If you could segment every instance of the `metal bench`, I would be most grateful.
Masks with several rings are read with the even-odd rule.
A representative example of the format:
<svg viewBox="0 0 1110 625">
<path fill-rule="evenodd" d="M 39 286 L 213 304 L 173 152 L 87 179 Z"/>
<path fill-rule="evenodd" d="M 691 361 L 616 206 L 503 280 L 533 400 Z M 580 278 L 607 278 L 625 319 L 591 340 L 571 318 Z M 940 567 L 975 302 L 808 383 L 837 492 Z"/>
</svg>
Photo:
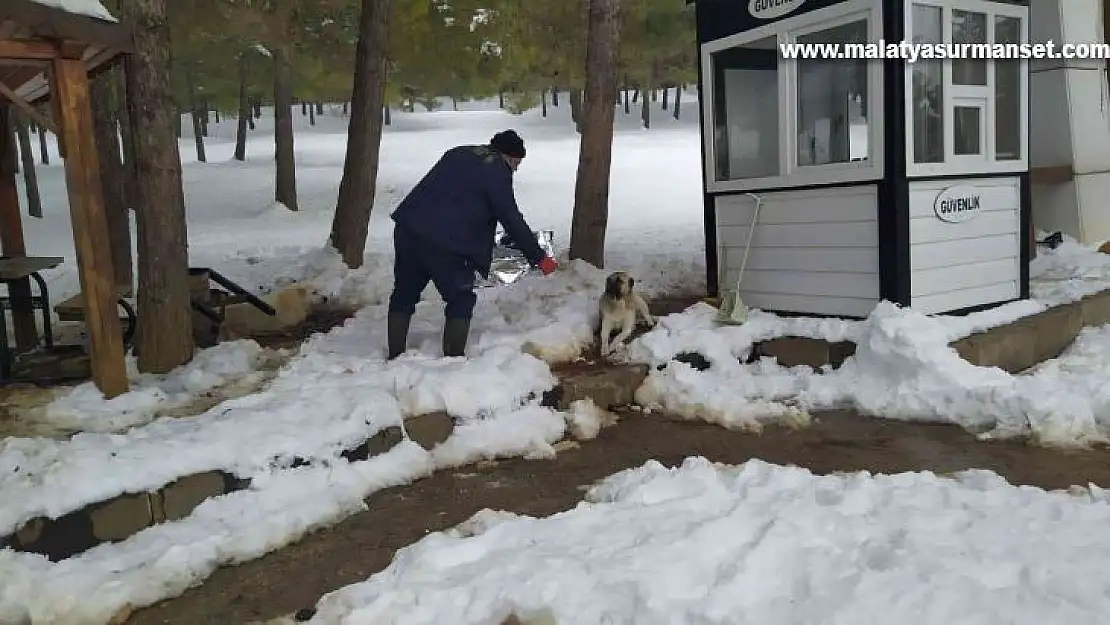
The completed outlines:
<svg viewBox="0 0 1110 625">
<path fill-rule="evenodd" d="M 39 295 L 33 295 L 29 298 L 32 311 L 37 310 L 41 311 L 43 323 L 43 342 L 47 348 L 53 347 L 53 339 L 49 303 L 49 292 L 45 281 L 40 274 L 42 270 L 55 268 L 65 260 L 60 257 L 0 257 L 0 281 L 9 287 L 9 295 L 0 297 L 0 381 L 10 380 L 15 356 L 8 339 L 7 313 L 13 309 L 13 303 L 10 294 L 10 286 L 28 278 L 38 286 Z"/>
<path fill-rule="evenodd" d="M 81 322 L 85 321 L 83 294 L 79 293 L 54 306 L 54 310 L 60 321 L 71 322 Z M 137 327 L 137 316 L 134 308 L 124 297 L 118 297 L 117 302 L 118 307 L 122 309 L 124 314 L 120 317 L 120 321 L 124 323 L 123 340 L 125 349 L 131 347 Z"/>
</svg>

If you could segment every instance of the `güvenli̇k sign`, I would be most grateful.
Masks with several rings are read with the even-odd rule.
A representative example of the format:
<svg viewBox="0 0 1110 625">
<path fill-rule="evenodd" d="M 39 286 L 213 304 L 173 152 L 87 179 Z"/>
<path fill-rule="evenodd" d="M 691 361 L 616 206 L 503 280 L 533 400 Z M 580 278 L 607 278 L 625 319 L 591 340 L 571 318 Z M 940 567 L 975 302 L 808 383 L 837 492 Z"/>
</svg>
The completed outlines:
<svg viewBox="0 0 1110 625">
<path fill-rule="evenodd" d="M 796 10 L 804 4 L 805 0 L 749 0 L 748 9 L 751 16 L 758 19 L 766 20 L 775 19 L 786 15 Z"/>
<path fill-rule="evenodd" d="M 934 211 L 938 219 L 946 222 L 955 223 L 966 222 L 978 216 L 981 211 L 982 198 L 980 190 L 974 186 L 958 185 L 943 189 L 934 200 Z"/>
</svg>

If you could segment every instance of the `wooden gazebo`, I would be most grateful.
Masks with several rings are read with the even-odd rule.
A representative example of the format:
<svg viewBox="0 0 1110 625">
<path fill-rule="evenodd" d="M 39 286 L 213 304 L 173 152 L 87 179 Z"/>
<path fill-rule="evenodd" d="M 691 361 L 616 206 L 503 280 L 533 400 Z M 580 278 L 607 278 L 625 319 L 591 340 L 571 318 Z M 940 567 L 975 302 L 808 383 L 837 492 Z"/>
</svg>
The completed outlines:
<svg viewBox="0 0 1110 625">
<path fill-rule="evenodd" d="M 131 33 L 104 10 L 97 0 L 0 0 L 0 245 L 4 260 L 27 259 L 15 180 L 15 159 L 11 115 L 13 106 L 56 134 L 64 165 L 75 247 L 87 328 L 93 381 L 105 396 L 114 397 L 128 390 L 123 339 L 116 306 L 117 298 L 91 110 L 89 74 L 107 66 L 132 49 Z M 32 338 L 37 345 L 30 280 L 17 274 L 3 279 L 8 285 L 18 350 L 26 350 L 28 322 Z M 50 99 L 49 113 L 43 114 L 34 105 Z"/>
</svg>

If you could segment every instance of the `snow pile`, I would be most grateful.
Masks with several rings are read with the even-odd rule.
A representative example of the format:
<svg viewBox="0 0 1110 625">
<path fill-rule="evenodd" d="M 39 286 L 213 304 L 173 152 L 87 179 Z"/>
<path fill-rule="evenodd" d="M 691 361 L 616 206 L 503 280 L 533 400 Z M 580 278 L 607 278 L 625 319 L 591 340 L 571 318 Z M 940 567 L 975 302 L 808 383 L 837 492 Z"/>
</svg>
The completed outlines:
<svg viewBox="0 0 1110 625">
<path fill-rule="evenodd" d="M 520 350 L 525 346 L 545 355 L 570 353 L 590 338 L 591 318 L 603 273 L 578 263 L 552 277 L 528 277 L 509 288 L 490 289 L 483 299 L 488 323 L 478 325 L 468 359 L 438 358 L 441 314 L 437 303 L 425 302 L 414 321 L 411 344 L 418 348 L 391 363 L 383 361 L 385 306 L 367 306 L 344 325 L 310 338 L 262 392 L 226 401 L 201 415 L 185 419 L 162 418 L 119 434 L 81 433 L 66 441 L 23 438 L 0 441 L 0 501 L 0 535 L 7 535 L 35 516 L 52 518 L 123 493 L 150 490 L 186 475 L 219 469 L 253 481 L 250 489 L 210 500 L 185 519 L 152 527 L 122 542 L 98 547 L 54 565 L 34 554 L 0 550 L 0 622 L 29 615 L 37 622 L 100 622 L 128 606 L 138 607 L 175 595 L 206 578 L 217 566 L 252 559 L 290 542 L 315 527 L 332 523 L 363 508 L 363 499 L 379 488 L 414 480 L 437 468 L 455 467 L 481 459 L 514 456 L 552 458 L 569 425 L 585 437 L 605 426 L 605 413 L 580 404 L 569 416 L 538 406 L 539 397 L 557 382 L 545 362 Z M 457 419 L 452 437 L 427 453 L 408 442 L 381 457 L 349 464 L 339 455 L 385 428 L 402 425 L 405 417 L 443 410 Z M 234 362 L 209 349 L 199 357 L 195 370 L 185 368 L 125 396 L 121 403 L 146 406 L 173 389 L 197 388 L 214 381 L 205 359 Z M 290 468 L 295 457 L 310 462 L 308 467 Z"/>
<path fill-rule="evenodd" d="M 269 387 L 258 393 L 230 400 L 198 416 L 186 419 L 163 418 L 120 434 L 78 434 L 68 440 L 10 438 L 0 442 L 0 500 L 7 502 L 0 510 L 0 536 L 8 534 L 35 516 L 55 518 L 88 504 L 126 493 L 155 489 L 181 476 L 220 469 L 248 479 L 291 463 L 293 459 L 330 459 L 391 425 L 399 425 L 404 416 L 442 410 L 466 420 L 517 409 L 528 398 L 549 390 L 555 381 L 546 366 L 527 355 L 500 348 L 468 360 L 405 360 L 390 365 L 355 355 L 314 350 L 291 362 Z"/>
<path fill-rule="evenodd" d="M 883 302 L 866 320 L 849 327 L 830 326 L 824 319 L 805 329 L 806 319 L 781 319 L 778 330 L 770 317 L 753 315 L 753 327 L 715 327 L 710 312 L 699 307 L 662 319 L 660 327 L 632 344 L 631 354 L 662 369 L 653 368 L 637 395 L 637 401 L 651 408 L 661 408 L 682 417 L 709 421 L 729 427 L 758 429 L 765 422 L 803 423 L 806 410 L 850 408 L 885 418 L 949 422 L 996 437 L 1028 435 L 1047 445 L 1083 445 L 1110 440 L 1110 393 L 1102 382 L 1110 372 L 1110 329 L 1087 329 L 1057 361 L 1016 377 L 996 368 L 975 366 L 962 359 L 949 345 L 957 333 L 946 318 L 927 316 Z M 784 368 L 768 358 L 746 365 L 738 361 L 750 351 L 752 342 L 771 336 L 847 337 L 857 343 L 856 353 L 836 371 L 817 372 L 807 367 Z M 703 372 L 673 358 L 684 352 L 702 350 L 712 366 Z"/>
<path fill-rule="evenodd" d="M 601 429 L 617 424 L 617 415 L 597 406 L 591 398 L 575 400 L 570 406 L 570 411 L 567 416 L 567 422 L 571 435 L 578 440 L 591 440 L 597 437 Z"/>
<path fill-rule="evenodd" d="M 109 432 L 149 422 L 157 413 L 186 406 L 197 396 L 233 382 L 251 384 L 261 379 L 262 375 L 259 369 L 275 362 L 283 356 L 279 351 L 261 348 L 254 340 L 241 340 L 219 344 L 209 349 L 199 350 L 193 360 L 165 375 L 143 374 L 138 373 L 134 359 L 129 357 L 128 364 L 131 391 L 111 399 L 105 398 L 92 382 L 86 382 L 66 391 L 44 408 L 43 420 L 58 427 L 89 432 Z"/>
<path fill-rule="evenodd" d="M 248 561 L 284 546 L 315 529 L 330 525 L 366 508 L 365 499 L 382 488 L 410 483 L 438 469 L 470 463 L 481 459 L 520 455 L 534 458 L 553 457 L 551 444 L 562 438 L 565 428 L 563 416 L 543 407 L 528 406 L 458 426 L 452 436 L 429 452 L 407 439 L 382 456 L 351 464 L 333 455 L 309 466 L 255 474 L 251 488 L 205 501 L 183 520 L 156 525 L 118 543 L 104 544 L 55 564 L 40 555 L 0 550 L 0 622 L 97 624 L 106 622 L 115 615 L 173 597 L 202 582 L 219 566 Z"/>
<path fill-rule="evenodd" d="M 814 475 L 804 469 L 781 467 L 754 460 L 737 467 L 714 465 L 701 458 L 688 458 L 679 469 L 667 469 L 655 461 L 614 475 L 592 488 L 585 504 L 543 520 L 485 509 L 454 530 L 435 533 L 398 552 L 390 567 L 365 581 L 324 596 L 312 624 L 477 625 L 502 622 L 512 614 L 523 622 L 658 624 L 708 622 L 881 624 L 899 622 L 921 625 L 960 622 L 1021 623 L 1100 623 L 1110 608 L 1110 584 L 1101 572 L 1110 553 L 1110 541 L 1102 530 L 1110 520 L 1108 498 L 1098 487 L 1070 493 L 1011 486 L 992 472 L 969 471 L 947 479 L 929 473 Z"/>
<path fill-rule="evenodd" d="M 1062 244 L 1054 250 L 1038 249 L 1038 256 L 1031 262 L 1030 269 L 1032 281 L 1032 294 L 1034 298 L 1050 305 L 1078 300 L 1086 295 L 1110 288 L 1110 255 L 1101 253 L 1095 248 L 1081 245 L 1074 239 L 1065 235 Z"/>
<path fill-rule="evenodd" d="M 92 17 L 111 22 L 117 22 L 116 18 L 103 6 L 99 0 L 31 0 L 42 5 L 63 10 L 70 13 Z"/>
</svg>

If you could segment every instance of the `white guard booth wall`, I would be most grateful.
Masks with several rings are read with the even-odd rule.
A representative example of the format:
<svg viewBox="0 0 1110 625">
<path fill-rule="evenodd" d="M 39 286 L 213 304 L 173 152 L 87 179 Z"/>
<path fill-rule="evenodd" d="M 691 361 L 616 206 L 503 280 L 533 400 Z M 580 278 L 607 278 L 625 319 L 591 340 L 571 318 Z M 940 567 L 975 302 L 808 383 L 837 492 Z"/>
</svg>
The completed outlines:
<svg viewBox="0 0 1110 625">
<path fill-rule="evenodd" d="M 779 51 L 782 44 L 848 44 L 1019 44 L 1029 42 L 1027 1 L 970 0 L 696 0 L 708 282 L 711 295 L 734 288 L 757 204 L 760 209 L 740 293 L 749 306 L 784 313 L 864 318 L 883 299 L 929 314 L 969 312 L 1029 297 L 1030 223 L 1028 132 L 1029 73 L 1027 60 L 941 59 L 785 58 Z"/>
</svg>

